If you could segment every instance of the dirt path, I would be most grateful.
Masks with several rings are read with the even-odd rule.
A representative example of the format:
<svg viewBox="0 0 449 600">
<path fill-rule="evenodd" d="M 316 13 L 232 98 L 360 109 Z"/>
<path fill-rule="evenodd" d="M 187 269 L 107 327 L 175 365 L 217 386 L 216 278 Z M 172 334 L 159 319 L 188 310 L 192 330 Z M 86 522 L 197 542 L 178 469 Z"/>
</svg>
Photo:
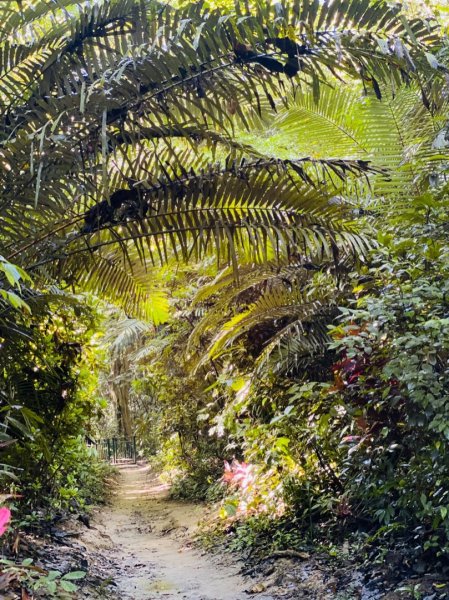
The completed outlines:
<svg viewBox="0 0 449 600">
<path fill-rule="evenodd" d="M 91 536 L 95 535 L 98 549 L 98 535 L 102 536 L 102 542 L 112 558 L 115 574 L 114 578 L 119 598 L 137 600 L 169 599 L 198 600 L 238 600 L 249 599 L 245 590 L 255 584 L 244 580 L 238 573 L 238 566 L 228 558 L 208 557 L 192 547 L 191 539 L 204 510 L 201 506 L 171 501 L 167 497 L 168 491 L 145 465 L 134 465 L 121 468 L 120 486 L 112 504 L 98 515 L 95 533 L 92 529 Z M 271 595 L 257 594 L 258 600 L 272 600 Z"/>
</svg>

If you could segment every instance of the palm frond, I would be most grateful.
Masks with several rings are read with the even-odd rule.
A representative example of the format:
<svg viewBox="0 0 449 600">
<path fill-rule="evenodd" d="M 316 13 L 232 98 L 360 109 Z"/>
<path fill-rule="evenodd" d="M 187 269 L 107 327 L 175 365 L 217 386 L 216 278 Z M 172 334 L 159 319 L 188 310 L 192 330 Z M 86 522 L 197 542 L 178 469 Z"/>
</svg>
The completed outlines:
<svg viewBox="0 0 449 600">
<path fill-rule="evenodd" d="M 173 256 L 184 261 L 214 252 L 220 261 L 236 268 L 243 257 L 260 263 L 275 256 L 304 260 L 316 255 L 335 262 L 349 252 L 362 256 L 369 246 L 369 234 L 360 235 L 361 223 L 353 209 L 357 196 L 397 191 L 404 179 L 392 176 L 389 189 L 382 168 L 397 169 L 398 161 L 428 156 L 428 144 L 411 139 L 399 144 L 400 127 L 391 132 L 393 119 L 404 121 L 416 107 L 416 93 L 426 93 L 428 81 L 444 80 L 445 66 L 432 59 L 441 49 L 437 24 L 407 19 L 400 9 L 380 0 L 324 0 L 236 3 L 234 11 L 208 10 L 200 2 L 179 8 L 151 0 L 47 1 L 23 2 L 19 10 L 12 10 L 9 1 L 0 7 L 1 36 L 0 47 L 0 162 L 0 237 L 8 255 L 44 278 L 56 277 L 115 298 L 121 293 L 121 305 L 130 312 L 142 305 L 145 319 L 166 300 L 150 286 L 146 269 Z M 262 119 L 269 113 L 278 130 L 291 130 L 291 138 L 310 140 L 310 127 L 317 128 L 317 136 L 330 139 L 336 151 L 320 156 L 313 143 L 300 154 L 278 155 L 235 135 L 239 129 L 250 133 L 256 118 Z M 359 118 L 349 99 L 356 81 L 367 90 L 366 106 L 373 119 L 363 128 L 349 119 Z M 414 99 L 403 108 L 388 99 L 392 91 L 399 97 L 404 84 L 410 84 Z M 329 99 L 342 80 L 351 83 L 348 94 L 330 112 Z M 421 133 L 426 140 L 432 116 L 423 111 Z M 384 162 L 376 160 L 379 152 L 385 152 Z"/>
<path fill-rule="evenodd" d="M 379 169 L 378 173 L 373 172 L 370 177 L 370 189 L 353 190 L 352 197 L 375 196 L 387 196 L 391 199 L 406 198 L 427 182 L 429 174 L 447 161 L 447 150 L 432 142 L 441 130 L 442 114 L 432 115 L 422 104 L 419 90 L 412 86 L 400 89 L 394 97 L 386 93 L 381 103 L 371 95 L 365 96 L 360 88 L 349 89 L 324 87 L 317 103 L 311 93 L 296 94 L 290 101 L 288 109 L 284 109 L 275 114 L 267 114 L 253 122 L 254 132 L 250 135 L 242 135 L 241 139 L 252 144 L 261 152 L 268 145 L 276 155 L 288 158 L 307 154 L 322 160 L 338 156 L 345 159 L 369 161 L 370 166 Z M 313 136 L 309 135 L 310 130 L 314 132 Z"/>
<path fill-rule="evenodd" d="M 71 34 L 65 33 L 64 8 L 59 8 L 52 16 L 55 26 L 54 38 L 66 40 L 57 55 L 63 74 L 50 76 L 44 71 L 40 77 L 48 83 L 48 92 L 38 89 L 36 98 L 32 95 L 30 103 L 7 113 L 2 129 L 20 143 L 13 144 L 12 167 L 27 165 L 32 179 L 25 185 L 34 189 L 36 202 L 40 196 L 43 172 L 64 166 L 65 172 L 78 171 L 91 149 L 103 159 L 108 140 L 123 128 L 139 129 L 140 116 L 145 113 L 146 129 L 187 124 L 206 124 L 209 129 L 232 130 L 236 116 L 247 124 L 246 110 L 265 95 L 274 107 L 274 97 L 285 97 L 284 84 L 263 63 L 278 60 L 270 56 L 269 47 L 275 45 L 274 53 L 291 61 L 293 52 L 301 56 L 300 74 L 306 83 L 311 78 L 315 92 L 320 89 L 319 81 L 326 81 L 325 70 L 335 79 L 334 69 L 375 81 L 361 53 L 380 63 L 378 80 L 390 81 L 392 75 L 414 70 L 398 51 L 381 52 L 377 44 L 353 56 L 353 47 L 344 50 L 341 41 L 348 34 L 345 26 L 368 27 L 373 25 L 372 14 L 378 14 L 380 7 L 358 6 L 356 2 L 322 3 L 316 23 L 311 27 L 337 23 L 335 19 L 342 18 L 339 32 L 308 30 L 311 38 L 300 45 L 279 34 L 287 25 L 298 31 L 299 40 L 306 34 L 294 4 L 276 5 L 256 3 L 253 13 L 244 17 L 203 12 L 196 5 L 181 11 L 154 2 L 140 3 L 129 1 L 79 5 L 70 10 Z M 434 39 L 424 23 L 405 24 L 402 17 L 382 3 L 385 17 L 382 28 L 376 27 L 377 36 L 384 30 L 394 32 L 396 40 L 400 34 L 413 35 L 417 53 Z M 261 46 L 261 51 L 239 51 L 242 39 Z M 141 45 L 130 46 L 135 30 L 140 30 Z M 359 34 L 357 44 L 371 44 L 371 36 Z M 343 18 L 345 8 L 350 11 L 351 19 Z M 310 2 L 310 15 L 316 12 L 315 4 Z M 227 108 L 230 98 L 234 104 L 230 114 Z M 25 139 L 31 140 L 31 147 L 26 148 Z M 64 66 L 65 57 L 69 57 L 71 62 Z M 105 51 L 103 38 L 107 39 L 108 46 Z"/>
<path fill-rule="evenodd" d="M 114 303 L 123 309 L 126 313 L 137 316 L 146 321 L 158 325 L 166 321 L 169 315 L 169 306 L 167 293 L 156 272 L 152 271 L 136 258 L 132 256 L 132 248 L 130 253 L 125 254 L 112 251 L 98 252 L 94 261 L 88 259 L 72 261 L 68 258 L 64 263 L 65 278 L 85 290 Z M 132 322 L 139 324 L 138 320 Z"/>
<path fill-rule="evenodd" d="M 114 320 L 108 321 L 108 327 L 104 337 L 104 342 L 109 348 L 111 355 L 115 358 L 120 357 L 123 353 L 130 354 L 131 351 L 135 352 L 137 348 L 141 346 L 146 336 L 153 332 L 153 327 L 146 322 L 137 319 L 129 318 Z"/>
<path fill-rule="evenodd" d="M 193 302 L 194 310 L 197 305 L 205 307 L 205 314 L 198 322 L 190 335 L 186 353 L 189 361 L 195 364 L 195 370 L 203 366 L 210 360 L 219 360 L 230 351 L 235 354 L 239 340 L 245 339 L 245 346 L 255 358 L 254 374 L 260 374 L 263 370 L 288 371 L 306 364 L 314 356 L 325 353 L 329 339 L 326 327 L 335 316 L 339 288 L 331 273 L 333 267 L 330 263 L 328 273 L 310 264 L 274 264 L 250 265 L 239 268 L 239 283 L 229 269 L 222 271 L 214 280 L 200 288 Z"/>
</svg>

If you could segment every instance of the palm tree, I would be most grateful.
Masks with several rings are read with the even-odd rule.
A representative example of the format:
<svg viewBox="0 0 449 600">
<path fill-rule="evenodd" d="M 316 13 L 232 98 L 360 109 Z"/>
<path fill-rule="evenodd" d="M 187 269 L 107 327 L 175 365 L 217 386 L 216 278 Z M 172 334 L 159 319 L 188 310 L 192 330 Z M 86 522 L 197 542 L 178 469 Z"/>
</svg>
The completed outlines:
<svg viewBox="0 0 449 600">
<path fill-rule="evenodd" d="M 186 259 L 215 250 L 221 261 L 237 263 L 239 253 L 251 251 L 255 260 L 264 260 L 271 251 L 280 256 L 311 255 L 319 248 L 323 255 L 334 256 L 340 251 L 365 252 L 358 221 L 352 217 L 346 202 L 333 202 L 336 196 L 347 198 L 348 180 L 369 178 L 372 170 L 366 156 L 311 159 L 309 153 L 284 158 L 240 140 L 237 132 L 250 131 L 255 121 L 305 95 L 317 104 L 325 102 L 330 88 L 360 81 L 367 94 L 377 101 L 411 81 L 430 109 L 437 104 L 434 92 L 443 70 L 436 55 L 440 47 L 436 23 L 405 19 L 398 8 L 381 1 L 340 0 L 335 2 L 237 2 L 233 10 L 207 10 L 200 2 L 179 9 L 151 0 L 111 0 L 100 2 L 24 2 L 1 6 L 0 98 L 1 214 L 0 236 L 5 255 L 44 279 L 55 278 L 70 285 L 89 280 L 102 292 L 112 288 L 115 297 L 131 292 L 130 274 L 140 265 L 164 262 L 171 256 Z"/>
<path fill-rule="evenodd" d="M 406 18 L 397 7 L 368 0 L 256 2 L 237 2 L 232 9 L 210 10 L 200 2 L 177 8 L 151 0 L 68 1 L 31 3 L 26 0 L 1 6 L 0 79 L 0 161 L 0 241 L 6 258 L 26 268 L 41 285 L 57 281 L 62 288 L 88 290 L 120 305 L 129 314 L 157 321 L 164 320 L 167 299 L 154 267 L 175 260 L 196 260 L 215 252 L 219 267 L 233 267 L 217 282 L 224 293 L 216 308 L 228 302 L 236 308 L 221 322 L 213 309 L 192 335 L 207 329 L 211 357 L 225 350 L 264 321 L 272 327 L 258 355 L 259 366 L 274 357 L 278 369 L 289 369 L 307 354 L 323 353 L 327 340 L 325 325 L 334 312 L 340 284 L 320 291 L 307 265 L 335 274 L 337 264 L 345 270 L 372 245 L 372 234 L 357 206 L 402 199 L 419 185 L 414 170 L 399 168 L 413 148 L 413 158 L 431 158 L 432 148 L 422 143 L 438 133 L 446 54 L 435 22 Z M 443 161 L 439 147 L 419 175 L 423 179 Z M 402 127 L 412 119 L 416 127 Z"/>
</svg>

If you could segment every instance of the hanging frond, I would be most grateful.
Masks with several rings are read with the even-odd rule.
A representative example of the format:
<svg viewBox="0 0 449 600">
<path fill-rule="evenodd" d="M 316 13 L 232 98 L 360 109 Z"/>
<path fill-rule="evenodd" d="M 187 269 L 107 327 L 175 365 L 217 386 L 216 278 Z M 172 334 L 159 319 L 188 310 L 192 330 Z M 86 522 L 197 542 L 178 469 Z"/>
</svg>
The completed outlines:
<svg viewBox="0 0 449 600">
<path fill-rule="evenodd" d="M 335 318 L 339 292 L 337 281 L 333 279 L 331 264 L 328 274 L 312 263 L 298 264 L 286 264 L 282 266 L 265 264 L 258 267 L 249 265 L 239 269 L 239 284 L 235 281 L 230 270 L 224 270 L 211 282 L 200 289 L 194 301 L 193 308 L 198 304 L 206 306 L 205 315 L 198 322 L 190 336 L 186 354 L 189 361 L 193 361 L 196 370 L 211 360 L 219 360 L 230 352 L 234 355 L 240 340 L 244 340 L 246 348 L 255 359 L 254 373 L 259 374 L 271 370 L 284 372 L 304 366 L 315 356 L 325 353 L 329 339 L 326 326 Z"/>
<path fill-rule="evenodd" d="M 335 263 L 348 255 L 363 256 L 371 245 L 355 207 L 358 196 L 398 191 L 402 178 L 392 175 L 401 160 L 428 155 L 423 126 L 423 142 L 398 140 L 400 129 L 391 123 L 409 118 L 420 93 L 422 123 L 432 123 L 428 108 L 436 110 L 428 91 L 429 82 L 445 81 L 446 67 L 438 58 L 442 46 L 437 23 L 408 19 L 401 9 L 382 0 L 264 1 L 236 2 L 233 10 L 209 10 L 200 2 L 178 7 L 152 0 L 47 1 L 23 2 L 19 8 L 7 1 L 0 6 L 0 239 L 6 255 L 32 270 L 43 281 L 55 278 L 120 301 L 125 310 L 156 321 L 165 319 L 164 294 L 152 287 L 147 270 L 172 258 L 187 260 L 215 253 L 220 264 L 232 264 L 235 272 L 242 258 L 259 263 L 275 257 L 304 261 L 315 255 Z M 268 114 L 275 129 L 290 132 L 292 142 L 302 151 L 283 154 L 244 139 Z M 356 121 L 360 103 L 350 104 L 356 84 L 364 89 L 366 109 L 373 119 L 361 130 Z M 349 84 L 330 115 L 329 101 L 341 81 Z M 411 87 L 414 102 L 389 101 L 393 93 L 399 99 L 405 84 Z M 314 137 L 335 148 L 329 155 L 319 155 Z M 385 152 L 383 162 L 375 154 Z"/>
<path fill-rule="evenodd" d="M 325 306 L 319 305 L 318 310 L 310 315 L 307 320 L 301 319 L 289 324 L 274 335 L 258 357 L 254 369 L 254 376 L 261 376 L 267 372 L 282 374 L 297 372 L 301 369 L 305 369 L 312 363 L 316 365 L 318 358 L 322 358 L 327 352 L 331 339 L 328 333 L 328 328 L 338 313 L 336 305 L 332 303 Z"/>
<path fill-rule="evenodd" d="M 141 345 L 146 336 L 153 332 L 153 327 L 146 322 L 131 318 L 116 320 L 108 322 L 108 327 L 104 337 L 104 343 L 108 345 L 112 357 L 118 358 L 124 353 L 128 354 L 132 351 L 135 352 L 137 348 Z"/>
<path fill-rule="evenodd" d="M 6 110 L 3 130 L 7 138 L 3 160 L 16 175 L 23 171 L 24 181 L 11 181 L 5 176 L 5 187 L 15 199 L 29 191 L 33 192 L 32 204 L 45 197 L 47 203 L 59 191 L 57 203 L 67 203 L 60 178 L 96 166 L 94 175 L 106 183 L 104 160 L 115 137 L 122 141 L 145 137 L 149 131 L 184 128 L 185 137 L 195 140 L 195 129 L 231 131 L 237 119 L 243 125 L 248 123 L 248 109 L 259 106 L 264 96 L 275 109 L 275 98 L 285 98 L 284 69 L 272 69 L 273 65 L 287 60 L 289 75 L 295 59 L 298 65 L 298 75 L 306 84 L 312 82 L 316 99 L 322 82 L 346 71 L 350 76 L 369 80 L 377 90 L 372 70 L 379 68 L 378 81 L 390 81 L 393 75 L 400 84 L 402 74 L 420 72 L 405 50 L 408 43 L 428 67 L 426 48 L 437 41 L 430 25 L 418 22 L 407 23 L 402 15 L 382 2 L 373 7 L 369 2 L 338 2 L 304 5 L 300 12 L 294 3 L 277 4 L 255 3 L 249 14 L 242 15 L 237 3 L 237 13 L 203 12 L 200 5 L 192 5 L 181 11 L 155 2 L 127 2 L 87 3 L 43 7 L 14 21 L 15 29 L 32 17 L 43 34 L 30 34 L 32 27 L 24 27 L 24 44 L 37 39 L 42 48 L 60 41 L 53 60 L 45 59 L 41 71 L 33 67 L 39 85 L 24 106 Z M 52 174 L 54 190 L 43 189 L 47 172 Z M 7 31 L 14 31 L 7 18 L 5 43 L 10 43 Z M 8 56 L 4 68 L 8 69 L 15 61 Z M 386 45 L 378 45 L 379 36 L 386 36 Z M 284 36 L 286 30 L 295 32 L 292 38 Z M 399 41 L 402 34 L 407 41 Z M 256 50 L 248 50 L 250 43 Z"/>
<path fill-rule="evenodd" d="M 372 96 L 363 96 L 360 89 L 323 88 L 318 103 L 311 93 L 296 94 L 289 103 L 289 107 L 274 114 L 267 114 L 253 122 L 254 132 L 250 135 L 243 135 L 242 139 L 251 143 L 261 152 L 268 145 L 276 155 L 291 157 L 307 153 L 322 160 L 338 156 L 346 160 L 351 159 L 368 160 L 371 167 L 379 168 L 381 172 L 370 177 L 371 189 L 359 192 L 359 196 L 365 195 L 407 199 L 411 191 L 416 192 L 416 188 L 426 181 L 432 172 L 447 161 L 447 151 L 433 141 L 441 127 L 442 115 L 433 115 L 423 107 L 418 89 L 411 87 L 403 88 L 393 97 L 386 93 L 381 103 Z"/>
<path fill-rule="evenodd" d="M 372 172 L 369 164 L 364 161 L 258 160 L 249 161 L 243 160 L 207 165 L 195 171 L 192 167 L 173 174 L 161 163 L 159 176 L 142 163 L 137 174 L 148 176 L 132 188 L 116 190 L 107 200 L 100 201 L 86 212 L 59 227 L 60 236 L 52 236 L 51 245 L 46 234 L 35 244 L 25 244 L 19 252 L 31 262 L 34 256 L 39 257 L 38 265 L 84 254 L 86 260 L 94 259 L 97 250 L 113 245 L 124 251 L 132 240 L 135 247 L 134 254 L 144 263 L 147 259 L 154 264 L 165 263 L 171 253 L 187 261 L 191 256 L 197 259 L 210 252 L 215 252 L 224 259 L 237 261 L 236 251 L 250 250 L 255 260 L 266 260 L 269 248 L 277 255 L 310 255 L 317 252 L 334 258 L 349 251 L 363 256 L 369 245 L 365 236 L 360 234 L 358 222 L 353 218 L 353 206 L 344 201 L 339 191 L 349 177 L 366 177 Z M 65 233 L 78 222 L 79 232 L 74 235 Z"/>
<path fill-rule="evenodd" d="M 74 261 L 66 260 L 64 264 L 65 278 L 85 290 L 114 303 L 123 309 L 126 313 L 141 317 L 145 321 L 158 325 L 168 320 L 169 308 L 167 293 L 156 272 L 149 269 L 143 264 L 134 258 L 130 255 L 111 251 L 99 251 L 95 257 L 95 261 L 90 260 Z M 136 325 L 139 321 L 132 320 Z"/>
</svg>

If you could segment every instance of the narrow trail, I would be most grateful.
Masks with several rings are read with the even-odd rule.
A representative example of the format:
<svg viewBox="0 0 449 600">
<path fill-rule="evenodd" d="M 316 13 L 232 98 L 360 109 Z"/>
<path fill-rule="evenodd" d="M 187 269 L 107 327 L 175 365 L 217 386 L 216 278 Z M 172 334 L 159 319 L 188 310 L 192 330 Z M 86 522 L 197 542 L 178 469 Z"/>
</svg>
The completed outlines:
<svg viewBox="0 0 449 600">
<path fill-rule="evenodd" d="M 168 497 L 168 490 L 149 469 L 147 465 L 130 465 L 121 468 L 119 487 L 111 505 L 98 514 L 96 521 L 97 549 L 99 534 L 115 566 L 115 581 L 119 598 L 137 600 L 169 599 L 198 600 L 239 600 L 248 599 L 247 589 L 255 582 L 248 582 L 238 574 L 239 566 L 228 557 L 206 556 L 193 547 L 192 537 L 203 512 L 203 506 L 171 501 Z M 273 600 L 271 595 L 257 594 L 258 600 Z"/>
</svg>

